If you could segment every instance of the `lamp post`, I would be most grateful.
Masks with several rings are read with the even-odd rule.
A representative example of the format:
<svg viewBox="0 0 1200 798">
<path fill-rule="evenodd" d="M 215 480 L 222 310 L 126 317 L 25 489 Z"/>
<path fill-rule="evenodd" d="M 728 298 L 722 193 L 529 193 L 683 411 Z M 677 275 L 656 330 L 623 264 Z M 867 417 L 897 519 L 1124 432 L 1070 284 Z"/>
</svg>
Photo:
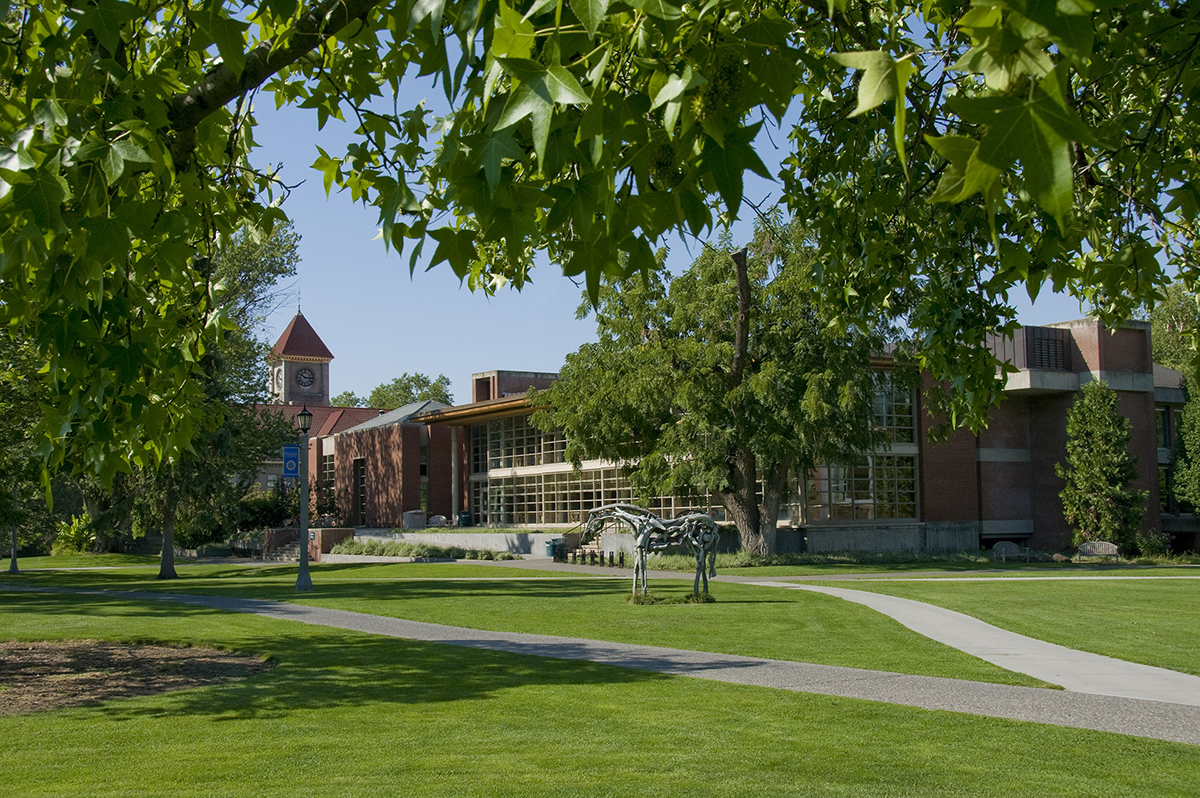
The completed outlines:
<svg viewBox="0 0 1200 798">
<path fill-rule="evenodd" d="M 13 574 L 19 573 L 17 557 L 18 541 L 18 536 L 16 515 L 17 505 L 18 489 L 14 486 L 12 493 L 13 498 L 12 501 L 13 519 L 11 529 L 11 558 L 8 573 Z"/>
<path fill-rule="evenodd" d="M 311 591 L 313 588 L 309 572 L 308 557 L 309 488 L 308 481 L 308 435 L 312 421 L 312 414 L 305 405 L 297 417 L 298 425 L 301 432 L 300 483 L 300 563 L 295 587 L 297 591 Z"/>
</svg>

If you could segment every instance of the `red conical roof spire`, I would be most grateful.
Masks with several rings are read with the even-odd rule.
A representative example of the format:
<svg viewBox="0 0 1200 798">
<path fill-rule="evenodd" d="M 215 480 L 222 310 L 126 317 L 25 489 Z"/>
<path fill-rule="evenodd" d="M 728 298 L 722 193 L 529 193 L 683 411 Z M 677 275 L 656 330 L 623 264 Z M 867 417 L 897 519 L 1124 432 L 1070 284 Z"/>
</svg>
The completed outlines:
<svg viewBox="0 0 1200 798">
<path fill-rule="evenodd" d="M 306 319 L 299 311 L 281 335 L 274 347 L 273 352 L 276 356 L 285 357 L 297 357 L 332 360 L 334 356 L 326 346 Z"/>
</svg>

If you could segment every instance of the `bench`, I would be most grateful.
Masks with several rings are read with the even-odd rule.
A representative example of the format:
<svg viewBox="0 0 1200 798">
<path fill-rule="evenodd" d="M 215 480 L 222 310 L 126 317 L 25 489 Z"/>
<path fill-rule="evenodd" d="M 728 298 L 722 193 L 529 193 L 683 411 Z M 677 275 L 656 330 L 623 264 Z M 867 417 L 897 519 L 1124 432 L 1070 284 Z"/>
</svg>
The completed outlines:
<svg viewBox="0 0 1200 798">
<path fill-rule="evenodd" d="M 1019 556 L 1024 556 L 1026 562 L 1029 562 L 1029 554 L 1028 549 L 1022 551 L 1018 545 L 1009 541 L 1002 541 L 995 544 L 992 549 L 993 561 L 1007 562 L 1008 557 L 1015 558 Z"/>
<path fill-rule="evenodd" d="M 1087 541 L 1080 545 L 1076 557 L 1079 559 L 1085 557 L 1112 557 L 1115 562 L 1119 557 L 1118 548 L 1115 544 L 1105 541 L 1094 541 Z"/>
</svg>

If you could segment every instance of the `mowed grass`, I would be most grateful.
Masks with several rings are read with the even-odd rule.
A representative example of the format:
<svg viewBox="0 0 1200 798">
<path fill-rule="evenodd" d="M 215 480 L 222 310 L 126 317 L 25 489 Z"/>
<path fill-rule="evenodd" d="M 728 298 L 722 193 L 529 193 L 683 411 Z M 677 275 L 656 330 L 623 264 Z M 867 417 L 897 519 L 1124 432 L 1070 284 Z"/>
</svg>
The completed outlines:
<svg viewBox="0 0 1200 798">
<path fill-rule="evenodd" d="M 36 796 L 598 796 L 693 796 L 1192 795 L 1200 776 L 1200 747 L 1095 732 L 666 676 L 587 663 L 559 661 L 399 640 L 158 602 L 133 602 L 107 597 L 0 592 L 0 638 L 128 640 L 210 645 L 271 657 L 275 669 L 242 682 L 79 708 L 0 718 L 5 795 Z"/>
<path fill-rule="evenodd" d="M 1144 579 L 1022 580 L 981 578 L 954 582 L 939 579 L 879 581 L 829 582 L 830 586 L 883 593 L 933 604 L 967 614 L 1008 630 L 1064 646 L 1139 663 L 1200 675 L 1200 655 L 1197 648 L 1197 635 L 1200 628 L 1200 580 L 1150 577 Z"/>
<path fill-rule="evenodd" d="M 188 572 L 188 577 L 163 583 L 144 571 L 33 572 L 19 579 L 26 584 L 198 593 L 286 601 L 461 627 L 584 638 L 1008 684 L 1045 687 L 1051 685 L 1026 675 L 1012 672 L 916 634 L 891 619 L 865 607 L 815 593 L 732 583 L 712 585 L 715 604 L 629 604 L 630 581 L 625 579 L 550 578 L 409 578 L 387 579 L 384 574 L 409 572 L 416 564 L 313 568 L 314 592 L 299 595 L 294 589 L 295 568 L 240 568 L 212 566 Z M 665 597 L 689 595 L 691 581 L 652 579 L 652 594 Z M 477 567 L 442 566 L 438 573 L 475 574 Z"/>
<path fill-rule="evenodd" d="M 50 556 L 17 557 L 18 570 L 56 568 L 100 568 L 146 566 L 159 566 L 159 556 L 125 554 L 85 554 Z M 0 558 L 0 575 L 6 574 L 11 564 L 11 557 Z"/>
</svg>

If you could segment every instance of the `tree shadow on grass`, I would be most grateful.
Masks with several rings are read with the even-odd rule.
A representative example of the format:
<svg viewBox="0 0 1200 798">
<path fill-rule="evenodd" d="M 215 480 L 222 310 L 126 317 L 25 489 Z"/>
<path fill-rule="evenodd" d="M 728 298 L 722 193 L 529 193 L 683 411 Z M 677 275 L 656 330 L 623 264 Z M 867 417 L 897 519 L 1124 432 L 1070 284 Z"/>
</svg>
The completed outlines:
<svg viewBox="0 0 1200 798">
<path fill-rule="evenodd" d="M 220 720 L 282 717 L 297 711 L 350 706 L 417 704 L 486 699 L 502 691 L 531 687 L 550 690 L 587 685 L 622 685 L 663 680 L 669 676 L 637 668 L 654 665 L 652 659 L 631 660 L 632 668 L 572 659 L 589 656 L 587 644 L 532 648 L 526 654 L 490 650 L 467 645 L 417 641 L 319 626 L 297 627 L 251 616 L 250 624 L 229 625 L 230 613 L 218 609 L 166 601 L 139 601 L 82 594 L 8 593 L 8 614 L 0 618 L 13 618 L 14 611 L 41 619 L 22 627 L 20 638 L 45 638 L 88 637 L 140 642 L 212 645 L 271 658 L 273 670 L 233 683 L 99 705 L 90 709 L 116 720 L 185 715 Z"/>
<path fill-rule="evenodd" d="M 412 599 L 586 599 L 608 597 L 617 603 L 624 603 L 631 587 L 625 581 L 572 577 L 517 580 L 503 578 L 462 580 L 431 578 L 351 582 L 321 581 L 320 574 L 313 574 L 313 593 L 301 594 L 294 590 L 295 568 L 271 569 L 271 573 L 232 566 L 195 578 L 161 581 L 146 573 L 89 572 L 85 574 L 41 573 L 17 580 L 0 578 L 0 591 L 6 586 L 64 587 L 82 589 L 164 592 L 203 595 L 221 595 L 282 601 L 330 598 L 363 601 L 361 611 L 370 612 L 370 602 Z M 725 585 L 717 584 L 711 592 L 723 604 L 795 603 L 800 600 L 790 592 L 761 590 L 736 598 L 721 596 L 739 589 L 724 590 Z M 650 582 L 650 592 L 666 596 L 691 594 L 691 580 L 663 579 Z"/>
</svg>

